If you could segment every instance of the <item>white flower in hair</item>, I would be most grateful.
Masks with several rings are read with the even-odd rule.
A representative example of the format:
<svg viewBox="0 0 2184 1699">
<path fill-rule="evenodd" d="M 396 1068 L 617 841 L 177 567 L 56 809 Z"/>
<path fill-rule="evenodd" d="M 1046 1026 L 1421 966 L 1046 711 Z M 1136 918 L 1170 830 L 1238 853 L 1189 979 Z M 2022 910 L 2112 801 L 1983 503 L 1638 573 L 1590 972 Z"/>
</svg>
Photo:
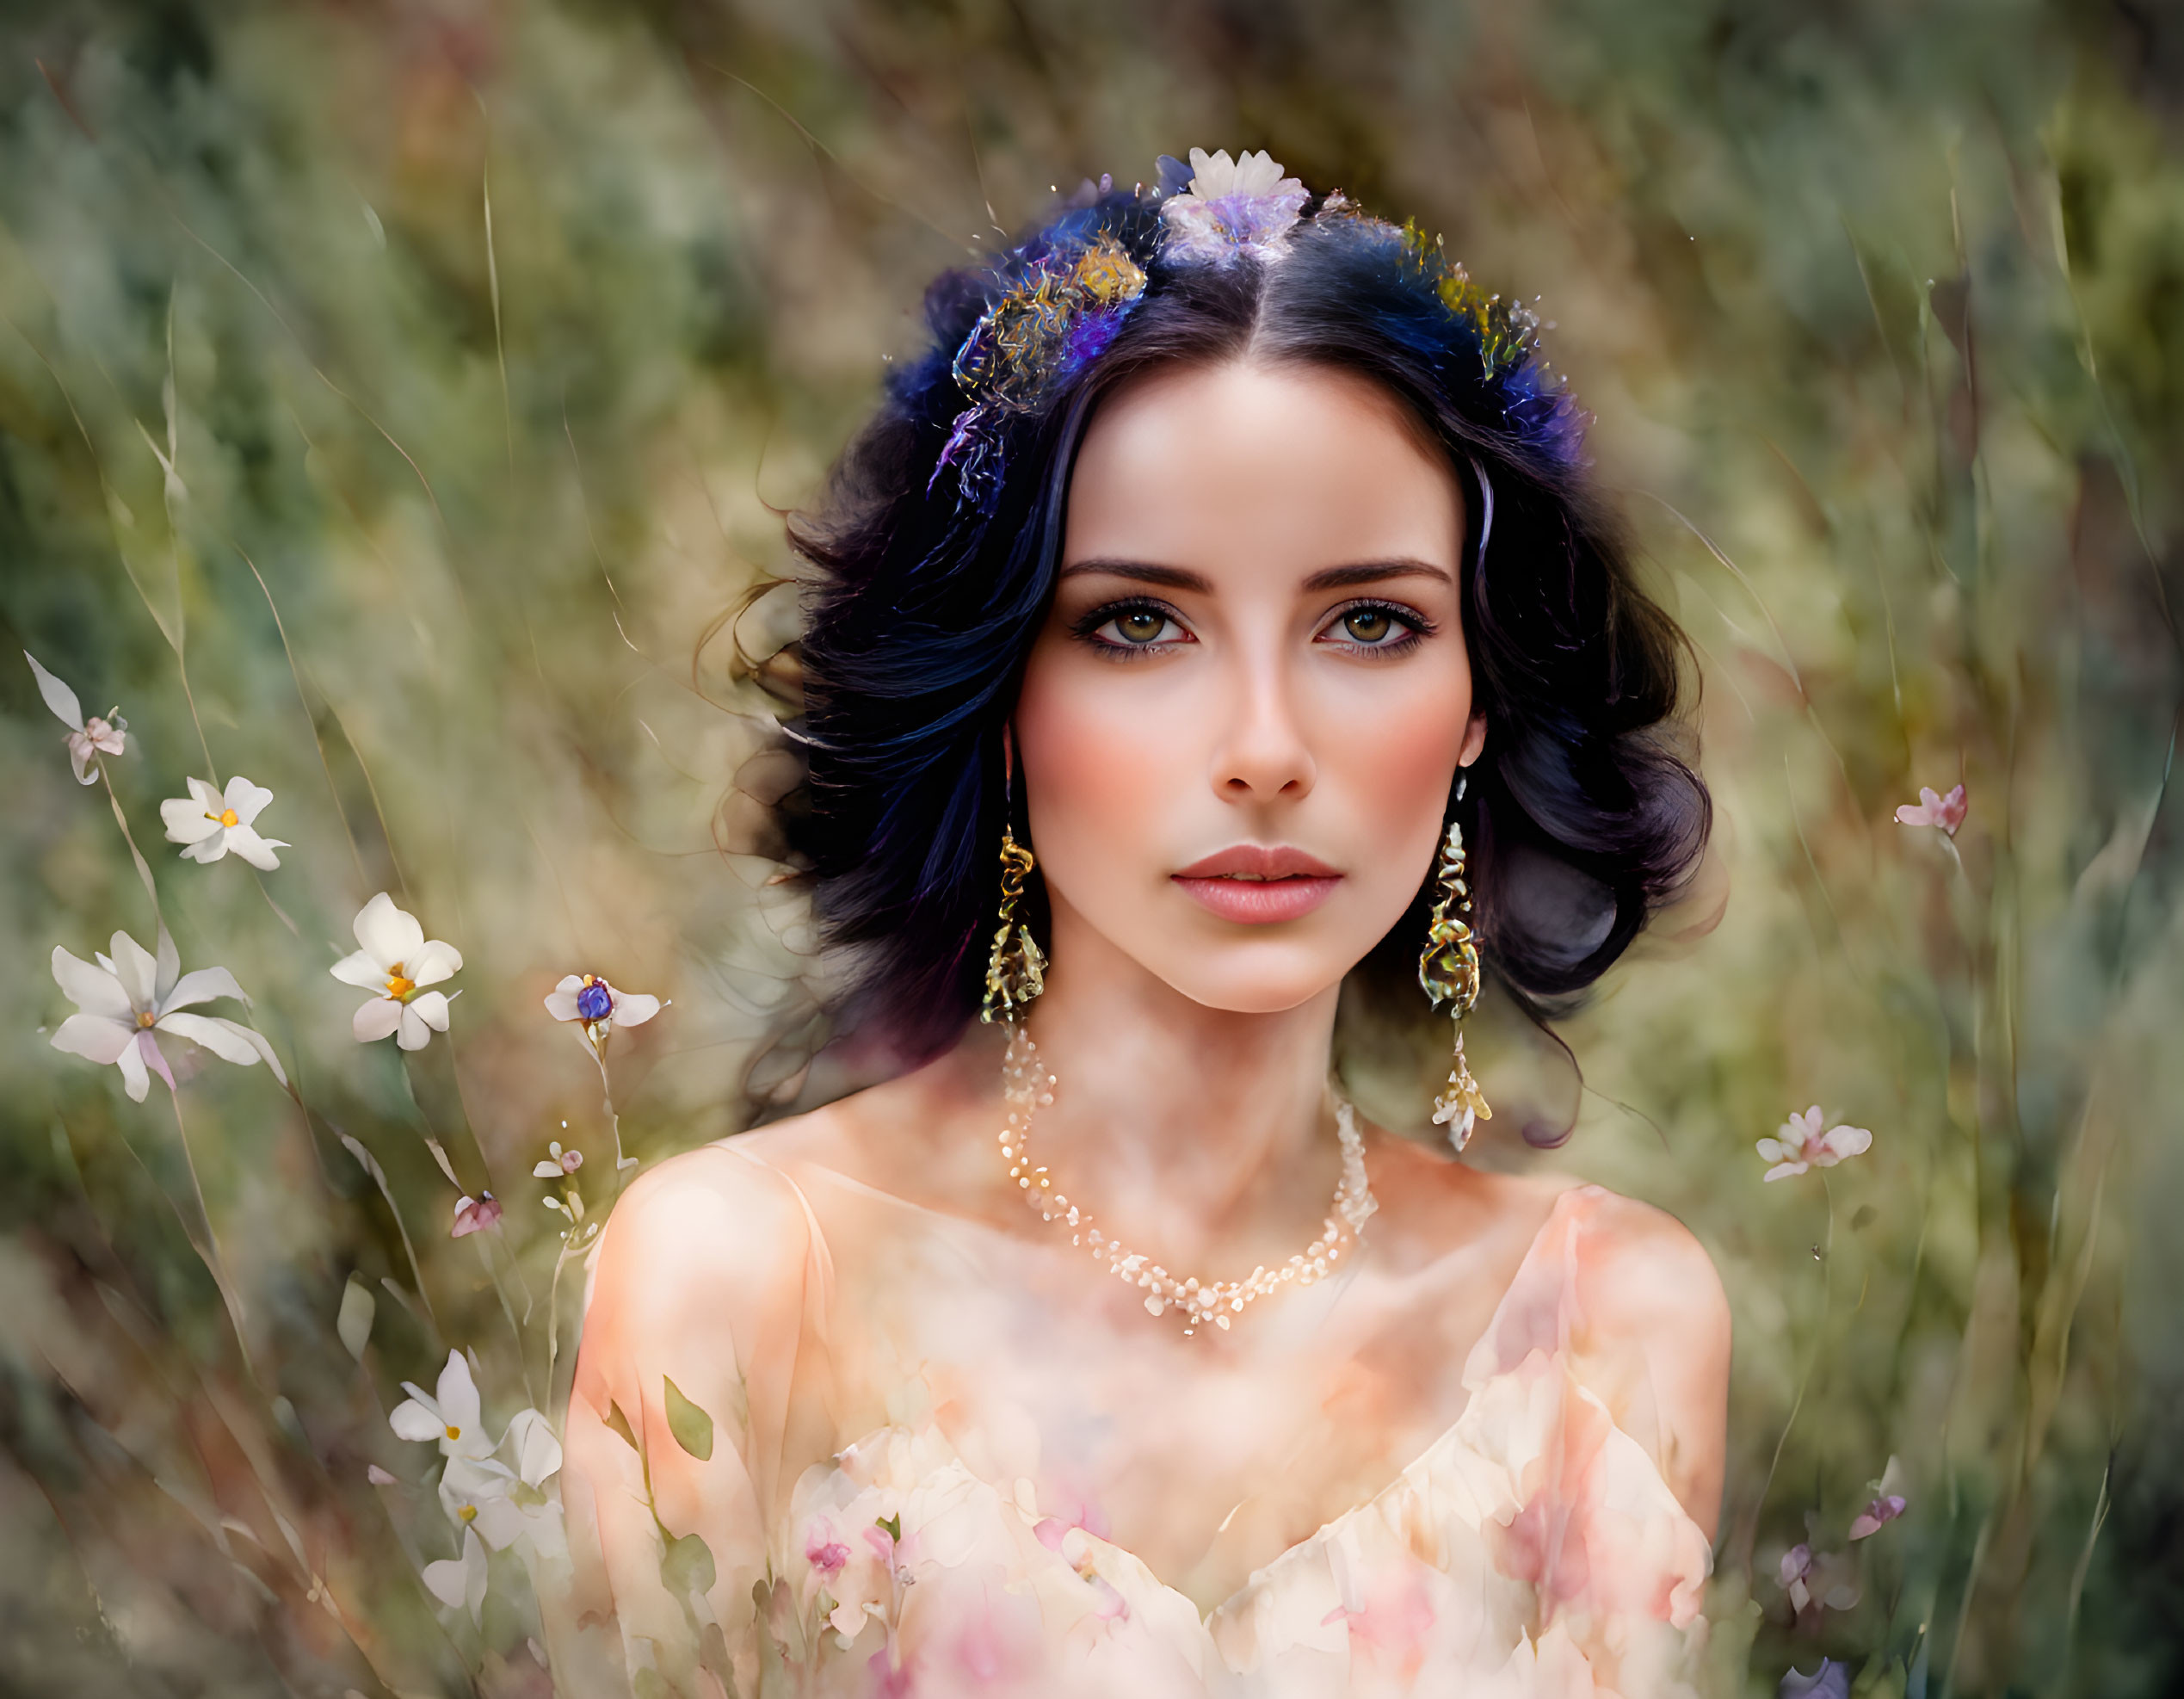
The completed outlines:
<svg viewBox="0 0 2184 1699">
<path fill-rule="evenodd" d="M 1299 179 L 1283 176 L 1283 168 L 1265 151 L 1245 152 L 1233 161 L 1225 149 L 1210 155 L 1194 147 L 1189 155 L 1193 175 L 1187 191 L 1169 198 L 1162 208 L 1170 232 L 1166 253 L 1172 257 L 1224 263 L 1247 249 L 1271 256 L 1298 220 L 1309 194 Z"/>
</svg>

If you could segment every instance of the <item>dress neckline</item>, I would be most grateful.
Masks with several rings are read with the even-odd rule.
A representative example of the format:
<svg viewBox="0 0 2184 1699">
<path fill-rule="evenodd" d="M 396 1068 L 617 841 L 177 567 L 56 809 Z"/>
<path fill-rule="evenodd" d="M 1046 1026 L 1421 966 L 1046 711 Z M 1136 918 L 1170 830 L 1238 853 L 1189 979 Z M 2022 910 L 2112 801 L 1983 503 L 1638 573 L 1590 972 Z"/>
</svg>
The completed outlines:
<svg viewBox="0 0 2184 1699">
<path fill-rule="evenodd" d="M 1558 1251 L 1564 1267 L 1552 1274 L 1536 1267 L 1550 1252 L 1550 1240 L 1573 1210 L 1586 1213 L 1608 1192 L 1597 1183 L 1580 1183 L 1557 1192 L 1467 1357 L 1463 1379 L 1469 1393 L 1464 1407 L 1382 1486 L 1253 1568 L 1242 1585 L 1201 1612 L 1192 1597 L 1159 1576 L 1135 1550 L 1074 1524 L 1068 1525 L 1087 1545 L 1114 1555 L 1160 1595 L 1190 1609 L 1205 1627 L 1243 1605 L 1279 1570 L 1316 1548 L 1340 1539 L 1343 1529 L 1410 1489 L 1458 1442 L 1484 1381 L 1497 1372 L 1507 1372 L 1538 1348 L 1559 1355 L 1569 1346 L 1567 1288 L 1575 1273 L 1574 1247 L 1568 1243 L 1580 1222 L 1570 1222 Z M 936 1425 L 921 1429 L 887 1422 L 860 1436 L 835 1454 L 839 1460 L 899 1439 L 946 1454 L 928 1471 L 953 1467 L 995 1494 L 1010 1516 L 1024 1516 L 1007 1486 L 977 1475 Z M 1023 1244 L 1024 1238 L 992 1221 L 939 1210 L 862 1181 L 824 1163 L 800 1158 L 793 1166 L 815 1171 L 854 1191 L 919 1214 Z M 791 1186 L 824 1248 L 819 1216 L 788 1166 L 740 1149 L 737 1153 L 772 1170 Z M 1632 1440 L 1632 1447 L 1679 1517 L 1690 1521 L 1650 1452 Z M 1542 1306 L 1533 1290 L 1552 1282 L 1554 1302 Z M 1351 1281 L 1360 1265 L 1354 1263 L 1324 1283 Z M 1599 1399 L 1581 1386 L 1580 1394 L 1596 1406 Z M 1552 1338 L 1539 1337 L 1551 1325 Z M 1551 1324 L 1539 1312 L 1552 1310 Z"/>
</svg>

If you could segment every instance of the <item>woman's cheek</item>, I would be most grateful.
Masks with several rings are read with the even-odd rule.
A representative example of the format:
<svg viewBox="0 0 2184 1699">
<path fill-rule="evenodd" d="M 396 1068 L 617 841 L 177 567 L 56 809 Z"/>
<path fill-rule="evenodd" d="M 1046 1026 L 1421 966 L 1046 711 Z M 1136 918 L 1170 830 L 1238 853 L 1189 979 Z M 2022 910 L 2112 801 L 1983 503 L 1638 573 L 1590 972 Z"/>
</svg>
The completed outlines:
<svg viewBox="0 0 2184 1699">
<path fill-rule="evenodd" d="M 1463 743 L 1469 709 L 1468 689 L 1422 680 L 1419 689 L 1384 693 L 1354 703 L 1340 717 L 1338 746 L 1323 751 L 1319 762 L 1323 782 L 1335 775 L 1363 837 L 1385 845 L 1407 842 L 1420 830 L 1437 837 Z"/>
<path fill-rule="evenodd" d="M 1027 789 L 1038 825 L 1046 828 L 1035 847 L 1058 874 L 1079 869 L 1104 884 L 1137 872 L 1169 837 L 1158 819 L 1163 799 L 1174 797 L 1186 775 L 1178 771 L 1181 727 L 1174 721 L 1175 704 L 1159 705 L 1166 692 L 1117 690 L 1114 679 L 1083 677 L 1080 668 L 1068 668 L 1068 676 L 1046 679 L 1021 699 L 1016 720 Z M 1087 665 L 1112 672 L 1115 664 L 1092 660 Z"/>
</svg>

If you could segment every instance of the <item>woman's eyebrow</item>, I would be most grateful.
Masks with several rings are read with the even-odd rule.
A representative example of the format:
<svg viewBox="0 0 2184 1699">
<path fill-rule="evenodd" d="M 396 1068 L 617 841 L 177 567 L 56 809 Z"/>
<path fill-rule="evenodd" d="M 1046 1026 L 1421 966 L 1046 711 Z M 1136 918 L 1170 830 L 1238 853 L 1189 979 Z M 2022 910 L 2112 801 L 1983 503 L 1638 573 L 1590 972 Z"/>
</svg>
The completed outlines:
<svg viewBox="0 0 2184 1699">
<path fill-rule="evenodd" d="M 1454 577 L 1447 569 L 1416 558 L 1400 557 L 1380 560 L 1354 563 L 1323 569 L 1304 580 L 1303 590 L 1308 593 L 1408 578 L 1426 577 L 1453 584 Z M 1072 563 L 1060 570 L 1060 580 L 1089 574 L 1115 577 L 1174 590 L 1202 594 L 1212 593 L 1211 582 L 1202 575 L 1185 569 L 1125 559 L 1099 557 Z"/>
<path fill-rule="evenodd" d="M 1212 590 L 1211 582 L 1202 575 L 1185 569 L 1122 559 L 1099 557 L 1076 562 L 1063 567 L 1058 578 L 1062 581 L 1088 573 L 1115 577 L 1183 591 L 1207 594 Z"/>
<path fill-rule="evenodd" d="M 1324 569 L 1308 577 L 1304 583 L 1305 591 L 1312 592 L 1407 578 L 1427 577 L 1453 584 L 1453 576 L 1447 569 L 1421 559 L 1402 557 L 1382 560 L 1356 563 Z"/>
</svg>

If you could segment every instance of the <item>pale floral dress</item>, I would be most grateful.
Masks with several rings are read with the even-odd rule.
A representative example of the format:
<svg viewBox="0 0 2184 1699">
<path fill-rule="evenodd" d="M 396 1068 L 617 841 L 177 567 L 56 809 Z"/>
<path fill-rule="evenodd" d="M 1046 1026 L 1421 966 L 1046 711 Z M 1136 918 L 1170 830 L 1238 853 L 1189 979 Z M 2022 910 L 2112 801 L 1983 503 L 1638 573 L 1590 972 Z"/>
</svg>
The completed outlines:
<svg viewBox="0 0 2184 1699">
<path fill-rule="evenodd" d="M 883 1289 L 848 1295 L 836 1288 L 829 1239 L 900 1226 L 883 1196 L 822 1170 L 783 1176 L 756 1219 L 707 1218 L 739 1183 L 719 1166 L 699 1203 L 647 1212 L 646 1246 L 629 1246 L 616 1279 L 672 1283 L 694 1242 L 711 1247 L 663 1307 L 705 1308 L 723 1292 L 777 1292 L 779 1313 L 745 1317 L 725 1375 L 699 1358 L 647 1362 L 644 1328 L 624 1329 L 611 1350 L 588 1344 L 572 1401 L 567 1491 L 579 1584 L 554 1646 L 564 1689 L 737 1696 L 1024 1696 L 1024 1699 L 1367 1699 L 1367 1696 L 1682 1696 L 1696 1692 L 1710 1548 L 1643 1446 L 1583 1381 L 1575 1349 L 1589 1226 L 1607 1193 L 1582 1186 L 1560 1193 L 1460 1373 L 1461 1415 L 1383 1487 L 1261 1566 L 1207 1610 L 1101 1533 L 1097 1507 L 1037 1484 L 1044 1454 L 1069 1452 L 1076 1412 L 1040 1407 L 1033 1393 L 972 1420 L 933 1344 L 929 1299 L 893 1313 Z M 990 1244 L 948 1235 L 921 1211 L 919 1291 L 959 1270 L 966 1290 L 994 1291 Z M 704 1459 L 674 1437 L 671 1406 L 704 1410 L 714 1430 Z M 656 1338 L 686 1339 L 689 1317 L 667 1314 Z"/>
</svg>

